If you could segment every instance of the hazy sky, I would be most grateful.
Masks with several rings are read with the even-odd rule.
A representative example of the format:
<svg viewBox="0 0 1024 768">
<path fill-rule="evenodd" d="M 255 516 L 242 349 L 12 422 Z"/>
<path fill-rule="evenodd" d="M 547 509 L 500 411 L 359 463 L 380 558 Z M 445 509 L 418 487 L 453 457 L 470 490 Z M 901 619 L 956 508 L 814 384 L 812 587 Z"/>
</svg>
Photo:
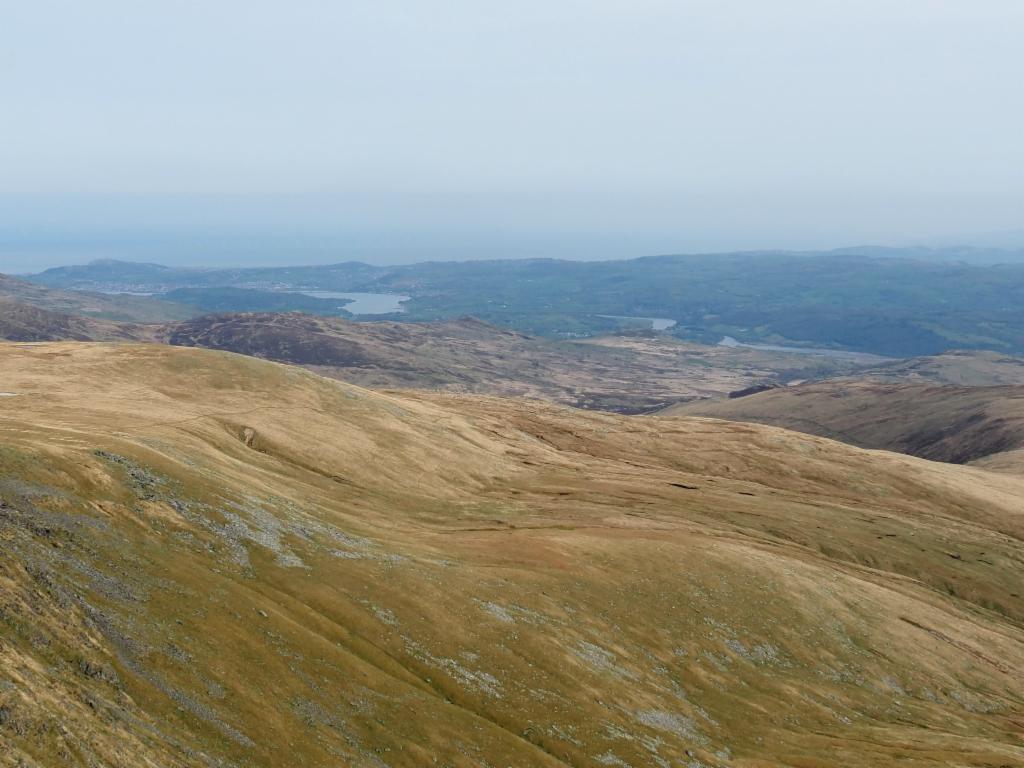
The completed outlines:
<svg viewBox="0 0 1024 768">
<path fill-rule="evenodd" d="M 165 261 L 317 261 L 357 258 L 382 261 L 524 255 L 599 257 L 766 247 L 811 248 L 1024 228 L 1024 2 L 1015 0 L 174 0 L 24 0 L 4 3 L 0 33 L 0 271 L 87 255 L 150 256 Z"/>
</svg>

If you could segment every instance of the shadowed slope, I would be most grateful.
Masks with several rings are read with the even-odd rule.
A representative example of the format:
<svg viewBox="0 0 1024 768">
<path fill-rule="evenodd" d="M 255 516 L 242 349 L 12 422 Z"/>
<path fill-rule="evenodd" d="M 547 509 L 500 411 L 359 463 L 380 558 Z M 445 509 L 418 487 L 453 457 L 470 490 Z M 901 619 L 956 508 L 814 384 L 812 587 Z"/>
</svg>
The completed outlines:
<svg viewBox="0 0 1024 768">
<path fill-rule="evenodd" d="M 0 339 L 23 342 L 40 341 L 59 341 L 64 340 L 85 341 L 138 340 L 147 335 L 147 329 L 142 326 L 116 323 L 49 311 L 32 305 L 0 298 Z"/>
<path fill-rule="evenodd" d="M 1008 469 L 1021 468 L 1017 452 L 1024 447 L 1024 386 L 960 387 L 845 380 L 839 379 L 767 391 L 738 399 L 685 404 L 664 410 L 664 415 L 697 415 L 775 425 L 838 439 L 858 446 L 896 451 L 934 460 L 962 464 L 971 463 Z"/>
<path fill-rule="evenodd" d="M 1024 631 L 1021 593 L 1024 482 L 1017 478 L 854 448 L 772 428 L 693 419 L 629 418 L 484 397 L 380 394 L 248 357 L 172 347 L 67 343 L 0 350 L 0 530 L 0 746 L 29 765 L 307 765 L 704 765 L 708 766 L 1011 765 L 1024 761 Z"/>
</svg>

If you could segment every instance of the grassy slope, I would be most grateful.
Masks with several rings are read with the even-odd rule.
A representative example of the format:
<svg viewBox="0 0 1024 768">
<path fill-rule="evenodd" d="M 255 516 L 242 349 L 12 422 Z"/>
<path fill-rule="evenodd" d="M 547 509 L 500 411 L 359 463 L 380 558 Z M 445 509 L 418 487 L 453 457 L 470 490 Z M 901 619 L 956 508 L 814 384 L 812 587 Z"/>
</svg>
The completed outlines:
<svg viewBox="0 0 1024 768">
<path fill-rule="evenodd" d="M 1024 480 L 855 448 L 771 428 L 702 420 L 634 419 L 482 397 L 383 395 L 248 357 L 170 347 L 66 344 L 0 347 L 0 411 L 0 747 L 0 761 L 33 765 L 275 765 L 731 765 L 735 766 L 1014 765 L 1024 762 L 1024 601 L 1021 596 Z"/>
<path fill-rule="evenodd" d="M 703 416 L 773 425 L 842 440 L 863 447 L 897 451 L 938 461 L 981 464 L 1013 469 L 1024 445 L 1024 386 L 959 386 L 868 380 L 838 379 L 780 388 L 738 399 L 697 402 L 673 406 L 661 412 L 665 415 Z"/>
</svg>

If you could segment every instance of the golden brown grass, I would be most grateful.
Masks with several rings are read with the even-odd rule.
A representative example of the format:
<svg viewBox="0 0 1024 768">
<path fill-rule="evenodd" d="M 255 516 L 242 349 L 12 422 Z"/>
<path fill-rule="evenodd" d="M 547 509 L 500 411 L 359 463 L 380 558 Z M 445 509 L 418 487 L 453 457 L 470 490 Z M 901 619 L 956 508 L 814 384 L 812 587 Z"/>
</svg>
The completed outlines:
<svg viewBox="0 0 1024 768">
<path fill-rule="evenodd" d="M 374 393 L 292 368 L 223 353 L 155 346 L 62 343 L 1 348 L 0 414 L 0 762 L 31 765 L 490 766 L 729 766 L 1024 765 L 1023 479 L 857 448 L 774 428 L 697 419 L 626 418 L 500 398 Z"/>
</svg>

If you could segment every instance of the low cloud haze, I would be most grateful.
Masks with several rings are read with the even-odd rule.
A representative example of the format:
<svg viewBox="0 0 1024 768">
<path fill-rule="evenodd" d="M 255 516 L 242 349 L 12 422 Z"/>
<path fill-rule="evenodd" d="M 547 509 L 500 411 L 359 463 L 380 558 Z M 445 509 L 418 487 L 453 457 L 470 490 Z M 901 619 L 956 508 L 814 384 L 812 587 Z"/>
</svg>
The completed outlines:
<svg viewBox="0 0 1024 768">
<path fill-rule="evenodd" d="M 0 271 L 21 271 L 108 255 L 179 263 L 306 262 L 354 259 L 395 263 L 425 259 L 535 256 L 621 258 L 655 253 L 766 248 L 822 248 L 861 243 L 937 242 L 1020 230 L 1024 185 L 1024 97 L 1020 88 L 1024 4 L 1011 0 L 811 1 L 527 0 L 514 4 L 440 0 L 434 3 L 234 0 L 174 2 L 35 0 L 6 8 L 0 34 L 0 86 L 5 106 L 0 147 Z"/>
</svg>

